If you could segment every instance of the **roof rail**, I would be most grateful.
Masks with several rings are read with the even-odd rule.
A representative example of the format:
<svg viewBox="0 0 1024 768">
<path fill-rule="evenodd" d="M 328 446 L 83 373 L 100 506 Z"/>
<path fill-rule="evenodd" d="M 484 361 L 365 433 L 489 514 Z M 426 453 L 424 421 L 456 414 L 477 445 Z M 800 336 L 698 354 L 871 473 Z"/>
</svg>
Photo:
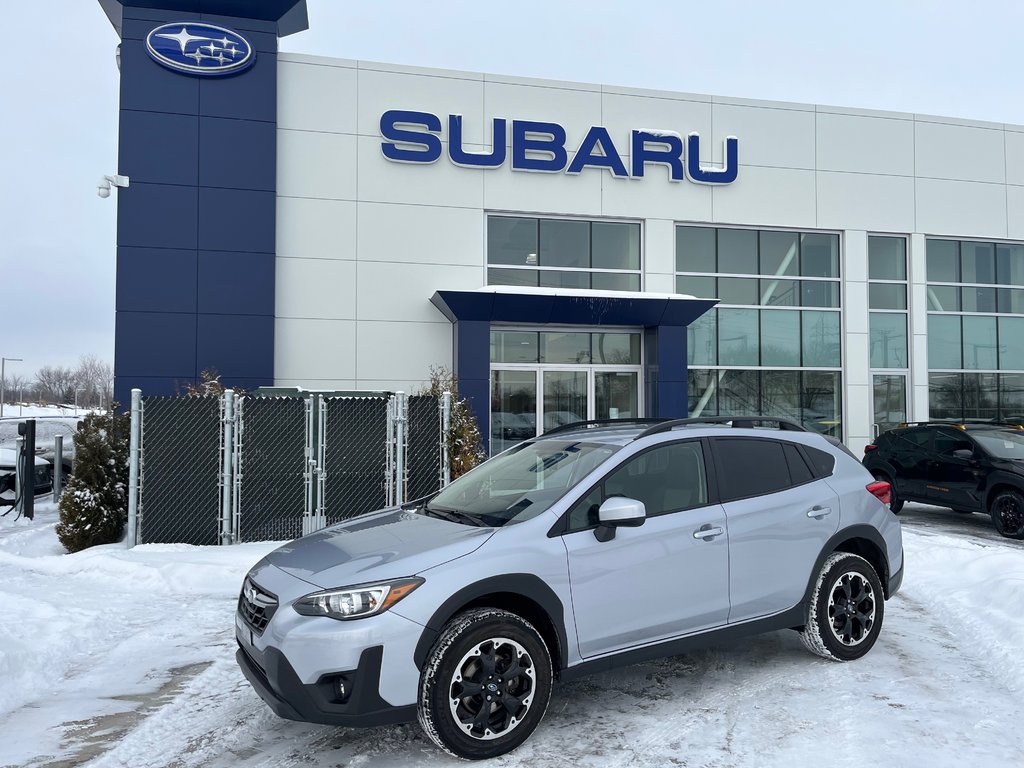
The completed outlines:
<svg viewBox="0 0 1024 768">
<path fill-rule="evenodd" d="M 592 428 L 612 426 L 624 426 L 634 424 L 659 424 L 667 420 L 663 418 L 651 417 L 639 418 L 599 419 L 574 422 L 560 425 L 544 432 L 541 437 L 564 432 L 583 430 Z"/>
<path fill-rule="evenodd" d="M 735 428 L 754 428 L 756 422 L 770 422 L 777 423 L 779 430 L 808 432 L 806 428 L 790 420 L 768 416 L 718 416 L 716 417 L 699 417 L 669 420 L 655 425 L 645 430 L 634 439 L 638 439 L 665 432 L 679 426 L 706 424 L 725 424 Z"/>
<path fill-rule="evenodd" d="M 1005 421 L 943 420 L 933 420 L 931 421 L 907 422 L 900 422 L 896 428 L 935 426 L 943 426 L 961 430 L 991 428 L 995 428 L 1016 429 L 1020 430 L 1024 429 L 1024 424 L 1016 420 Z"/>
</svg>

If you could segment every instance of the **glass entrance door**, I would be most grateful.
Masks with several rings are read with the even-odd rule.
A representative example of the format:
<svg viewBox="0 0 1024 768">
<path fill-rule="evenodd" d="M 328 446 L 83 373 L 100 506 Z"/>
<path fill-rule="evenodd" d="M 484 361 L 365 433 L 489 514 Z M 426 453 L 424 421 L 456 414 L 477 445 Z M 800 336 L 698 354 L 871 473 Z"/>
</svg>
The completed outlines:
<svg viewBox="0 0 1024 768">
<path fill-rule="evenodd" d="M 542 431 L 546 431 L 563 425 L 590 419 L 589 374 L 588 370 L 542 370 L 543 410 Z"/>
<path fill-rule="evenodd" d="M 907 378 L 905 374 L 874 374 L 873 379 L 873 412 L 874 434 L 876 438 L 880 433 L 897 426 L 907 420 L 906 395 L 906 382 Z"/>
<path fill-rule="evenodd" d="M 641 370 L 616 368 L 607 366 L 582 366 L 571 368 L 536 366 L 536 367 L 492 368 L 491 399 L 490 449 L 494 455 L 518 443 L 565 424 L 595 419 L 616 419 L 635 418 L 642 415 Z"/>
</svg>

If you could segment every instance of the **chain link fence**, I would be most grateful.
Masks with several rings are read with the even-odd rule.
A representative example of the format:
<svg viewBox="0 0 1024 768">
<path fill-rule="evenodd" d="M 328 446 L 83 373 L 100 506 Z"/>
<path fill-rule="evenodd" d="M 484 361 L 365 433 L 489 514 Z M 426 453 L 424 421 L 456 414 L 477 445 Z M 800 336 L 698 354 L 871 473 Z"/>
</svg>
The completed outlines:
<svg viewBox="0 0 1024 768">
<path fill-rule="evenodd" d="M 291 539 L 347 518 L 432 493 L 445 484 L 447 455 L 442 442 L 445 398 L 385 393 L 331 395 L 311 392 L 296 396 L 250 395 L 236 399 L 230 391 L 223 396 L 145 397 L 138 415 L 139 463 L 136 521 L 128 520 L 131 543 L 177 542 L 202 545 L 231 542 Z"/>
<path fill-rule="evenodd" d="M 216 544 L 220 542 L 222 433 L 221 424 L 221 399 L 214 396 L 189 396 L 185 397 L 143 397 L 139 493 L 137 533 L 139 543 L 173 543 L 182 542 L 205 545 Z"/>
<path fill-rule="evenodd" d="M 405 500 L 411 500 L 421 498 L 440 490 L 443 475 L 441 424 L 442 420 L 441 405 L 437 397 L 422 395 L 408 398 L 407 448 L 405 453 L 407 470 Z"/>
<path fill-rule="evenodd" d="M 387 506 L 389 502 L 387 487 L 389 468 L 387 444 L 389 435 L 388 410 L 388 395 L 361 397 L 328 397 L 323 399 L 322 408 L 325 413 L 323 447 L 323 511 L 328 525 L 350 517 Z"/>
<path fill-rule="evenodd" d="M 234 528 L 240 541 L 295 539 L 303 533 L 303 518 L 307 514 L 308 474 L 306 449 L 309 442 L 308 400 L 292 397 L 244 397 L 239 400 L 235 436 L 235 478 Z"/>
</svg>

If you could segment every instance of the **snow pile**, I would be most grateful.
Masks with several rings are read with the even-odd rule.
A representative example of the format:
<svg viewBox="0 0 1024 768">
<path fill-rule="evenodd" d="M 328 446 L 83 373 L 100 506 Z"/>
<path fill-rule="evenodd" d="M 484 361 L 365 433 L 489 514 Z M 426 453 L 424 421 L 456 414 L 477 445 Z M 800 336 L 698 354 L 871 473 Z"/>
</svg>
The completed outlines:
<svg viewBox="0 0 1024 768">
<path fill-rule="evenodd" d="M 719 645 L 702 652 L 626 667 L 555 687 L 545 720 L 524 747 L 492 762 L 507 768 L 560 768 L 570 762 L 582 768 L 679 765 L 764 768 L 827 764 L 832 768 L 863 768 L 865 762 L 897 766 L 1019 765 L 1024 738 L 1024 544 L 1000 538 L 985 519 L 908 505 L 904 518 L 906 574 L 902 592 L 886 604 L 883 632 L 875 648 L 862 661 L 841 665 L 808 655 L 794 632 L 784 631 Z M 74 555 L 62 555 L 53 530 L 57 511 L 43 502 L 35 522 L 0 519 L 0 606 L 0 765 L 87 764 L 92 768 L 212 768 L 358 765 L 365 768 L 454 765 L 453 761 L 431 745 L 415 725 L 359 730 L 300 724 L 276 718 L 244 680 L 234 662 L 233 610 L 244 572 L 275 544 L 210 547 L 180 545 L 102 546 Z"/>
</svg>

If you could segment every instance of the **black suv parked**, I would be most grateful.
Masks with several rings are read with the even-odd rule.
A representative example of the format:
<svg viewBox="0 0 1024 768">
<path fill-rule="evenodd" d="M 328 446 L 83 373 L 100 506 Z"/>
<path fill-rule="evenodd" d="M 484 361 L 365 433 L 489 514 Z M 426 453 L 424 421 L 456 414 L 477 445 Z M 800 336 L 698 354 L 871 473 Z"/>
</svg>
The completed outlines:
<svg viewBox="0 0 1024 768">
<path fill-rule="evenodd" d="M 991 515 L 995 528 L 1001 535 L 1016 539 L 1024 539 L 1024 430 L 1019 425 L 930 422 L 906 424 L 881 434 L 873 443 L 865 447 L 864 465 L 877 479 L 889 482 L 892 486 L 891 509 L 895 514 L 901 510 L 905 501 L 913 501 L 950 508 L 961 513 L 986 512 Z"/>
</svg>

